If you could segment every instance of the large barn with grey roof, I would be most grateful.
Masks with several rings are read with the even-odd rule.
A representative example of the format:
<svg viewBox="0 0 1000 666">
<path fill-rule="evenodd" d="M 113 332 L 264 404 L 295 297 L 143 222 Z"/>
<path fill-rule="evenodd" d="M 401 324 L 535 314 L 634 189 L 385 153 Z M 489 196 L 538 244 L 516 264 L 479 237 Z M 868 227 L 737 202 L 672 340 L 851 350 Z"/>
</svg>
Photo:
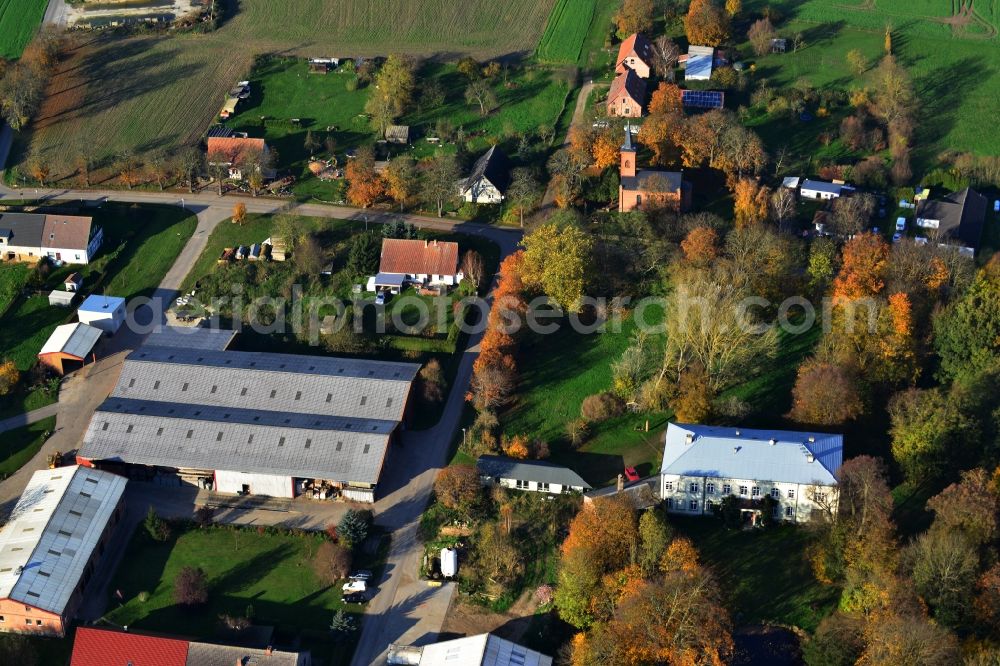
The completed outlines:
<svg viewBox="0 0 1000 666">
<path fill-rule="evenodd" d="M 115 389 L 94 414 L 79 453 L 80 462 L 162 483 L 190 483 L 221 492 L 291 497 L 307 492 L 338 493 L 357 501 L 372 501 L 391 446 L 406 416 L 411 386 L 419 369 L 419 364 L 326 357 L 220 350 L 193 343 L 185 347 L 159 346 L 174 336 L 153 336 L 151 342 L 126 357 Z"/>
</svg>

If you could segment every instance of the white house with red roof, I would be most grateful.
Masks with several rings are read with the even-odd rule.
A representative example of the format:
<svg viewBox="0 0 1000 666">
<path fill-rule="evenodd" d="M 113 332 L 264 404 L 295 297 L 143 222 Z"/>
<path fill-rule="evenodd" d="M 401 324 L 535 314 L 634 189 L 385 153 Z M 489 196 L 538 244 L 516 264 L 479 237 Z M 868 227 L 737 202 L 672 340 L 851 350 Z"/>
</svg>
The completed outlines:
<svg viewBox="0 0 1000 666">
<path fill-rule="evenodd" d="M 389 288 L 396 292 L 406 283 L 422 286 L 453 286 L 459 284 L 465 275 L 459 268 L 459 248 L 457 243 L 434 240 L 400 239 L 383 239 L 382 249 L 378 275 L 373 278 L 375 288 Z"/>
<path fill-rule="evenodd" d="M 229 171 L 229 177 L 235 180 L 243 180 L 251 169 L 260 168 L 266 178 L 273 178 L 273 169 L 269 169 L 270 161 L 269 149 L 264 139 L 260 138 L 251 138 L 242 133 L 235 133 L 227 128 L 216 128 L 211 131 L 207 139 L 207 160 L 210 165 L 223 164 L 227 166 Z"/>
</svg>

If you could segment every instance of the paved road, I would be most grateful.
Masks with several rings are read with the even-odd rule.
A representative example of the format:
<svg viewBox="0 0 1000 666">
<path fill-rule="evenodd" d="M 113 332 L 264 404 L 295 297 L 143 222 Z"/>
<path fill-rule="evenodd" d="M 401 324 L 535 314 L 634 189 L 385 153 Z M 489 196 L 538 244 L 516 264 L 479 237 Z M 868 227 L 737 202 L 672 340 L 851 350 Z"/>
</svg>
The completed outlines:
<svg viewBox="0 0 1000 666">
<path fill-rule="evenodd" d="M 17 428 L 37 422 L 49 417 L 56 416 L 59 408 L 58 403 L 53 404 L 34 410 L 25 414 L 20 414 L 0 421 L 0 433 Z"/>
<path fill-rule="evenodd" d="M 454 593 L 454 585 L 431 588 L 417 578 L 424 550 L 418 534 L 419 518 L 429 500 L 437 470 L 446 463 L 447 452 L 458 431 L 464 400 L 478 350 L 479 336 L 473 336 L 465 350 L 441 420 L 432 430 L 405 432 L 401 444 L 392 450 L 375 508 L 377 523 L 393 533 L 385 572 L 369 607 L 352 665 L 383 664 L 389 643 L 422 644 L 435 641 Z M 521 231 L 453 220 L 317 204 L 298 204 L 268 199 L 229 196 L 219 197 L 215 192 L 185 194 L 150 192 L 82 191 L 32 188 L 23 194 L 48 200 L 112 201 L 182 205 L 198 214 L 198 227 L 159 286 L 156 295 L 168 304 L 198 257 L 216 225 L 231 215 L 232 206 L 239 200 L 253 213 L 291 212 L 303 215 L 346 219 L 375 224 L 401 219 L 421 227 L 456 231 L 483 236 L 499 244 L 502 257 L 516 251 Z M 85 368 L 65 382 L 60 398 L 56 433 L 43 447 L 42 451 L 16 474 L 0 484 L 0 509 L 10 509 L 34 471 L 43 467 L 46 453 L 76 449 L 94 410 L 114 386 L 124 351 Z M 337 520 L 346 506 L 296 500 L 288 513 L 230 510 L 220 513 L 219 519 L 241 523 L 278 524 L 318 529 Z M 151 502 L 168 515 L 183 515 L 205 499 L 194 489 L 186 495 L 178 489 L 161 489 L 146 486 L 133 489 L 142 496 L 135 502 Z M 22 198 L 22 193 L 0 187 L 0 198 Z M 132 349 L 142 340 L 122 339 L 117 346 Z M 98 615 L 102 606 L 96 602 L 89 612 Z M 79 390 L 86 379 L 87 391 Z"/>
</svg>

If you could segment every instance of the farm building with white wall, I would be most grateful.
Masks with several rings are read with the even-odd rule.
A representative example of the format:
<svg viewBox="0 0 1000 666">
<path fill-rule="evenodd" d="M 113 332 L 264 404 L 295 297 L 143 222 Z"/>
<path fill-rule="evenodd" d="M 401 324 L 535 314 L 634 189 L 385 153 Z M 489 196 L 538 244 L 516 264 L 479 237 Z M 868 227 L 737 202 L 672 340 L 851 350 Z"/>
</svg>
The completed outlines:
<svg viewBox="0 0 1000 666">
<path fill-rule="evenodd" d="M 482 481 L 488 484 L 496 484 L 512 489 L 556 494 L 588 491 L 592 487 L 571 469 L 543 461 L 524 460 L 494 455 L 483 455 L 477 459 L 477 469 Z"/>
<path fill-rule="evenodd" d="M 102 330 L 106 333 L 115 334 L 125 321 L 126 315 L 126 302 L 124 298 L 94 294 L 87 297 L 78 309 L 77 314 L 79 321 Z"/>
<path fill-rule="evenodd" d="M 166 485 L 192 484 L 226 493 L 255 494 L 289 498 L 307 492 L 324 498 L 339 494 L 357 501 L 372 502 L 391 445 L 406 415 L 411 385 L 419 369 L 418 364 L 207 349 L 194 342 L 186 348 L 147 344 L 127 357 L 115 388 L 94 414 L 77 457 L 82 462 Z M 212 341 L 227 345 L 225 334 Z M 172 336 L 180 341 L 191 336 Z"/>
</svg>

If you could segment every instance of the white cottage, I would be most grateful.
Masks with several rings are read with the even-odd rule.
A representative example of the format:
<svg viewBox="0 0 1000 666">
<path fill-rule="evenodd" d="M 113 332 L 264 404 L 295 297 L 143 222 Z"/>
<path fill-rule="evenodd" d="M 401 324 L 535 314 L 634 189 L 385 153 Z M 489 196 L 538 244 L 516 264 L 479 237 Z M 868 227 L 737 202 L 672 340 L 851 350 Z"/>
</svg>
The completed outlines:
<svg viewBox="0 0 1000 666">
<path fill-rule="evenodd" d="M 480 203 L 497 204 L 502 202 L 510 182 L 510 163 L 507 156 L 495 145 L 477 161 L 470 175 L 461 185 L 460 194 L 465 201 L 473 203 Z"/>
<path fill-rule="evenodd" d="M 496 484 L 512 489 L 557 494 L 573 492 L 582 492 L 591 489 L 590 485 L 571 469 L 543 461 L 518 459 L 491 455 L 482 455 L 477 461 L 477 467 L 481 480 L 487 484 Z"/>
<path fill-rule="evenodd" d="M 459 247 L 457 243 L 432 240 L 402 239 L 383 239 L 378 276 L 374 280 L 374 286 L 379 289 L 390 288 L 397 293 L 407 282 L 422 286 L 453 286 L 459 284 L 465 276 L 459 268 Z"/>
<path fill-rule="evenodd" d="M 0 261 L 36 262 L 43 258 L 73 264 L 88 264 L 98 251 L 103 241 L 103 230 L 98 226 L 93 225 L 91 217 L 32 213 L 5 213 L 0 213 Z"/>
<path fill-rule="evenodd" d="M 676 424 L 670 423 L 667 428 L 661 474 L 661 495 L 668 511 L 681 514 L 708 514 L 727 496 L 732 495 L 742 500 L 742 509 L 749 519 L 755 521 L 759 510 L 758 502 L 768 495 L 777 501 L 775 517 L 791 522 L 806 522 L 818 515 L 835 515 L 838 501 L 837 473 L 843 460 L 843 435 Z"/>
</svg>

